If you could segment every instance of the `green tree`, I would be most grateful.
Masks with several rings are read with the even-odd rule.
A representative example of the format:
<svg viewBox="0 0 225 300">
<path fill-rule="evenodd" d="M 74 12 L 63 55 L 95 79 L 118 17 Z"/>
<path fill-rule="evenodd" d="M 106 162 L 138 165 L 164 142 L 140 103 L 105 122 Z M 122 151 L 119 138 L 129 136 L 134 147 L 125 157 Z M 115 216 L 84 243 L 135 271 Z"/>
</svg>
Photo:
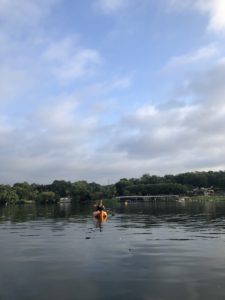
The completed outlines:
<svg viewBox="0 0 225 300">
<path fill-rule="evenodd" d="M 131 183 L 128 179 L 124 178 L 122 179 L 120 179 L 115 185 L 116 190 L 116 194 L 119 196 L 123 196 L 128 195 L 129 191 L 128 193 L 128 188 L 132 186 L 132 181 Z"/>
<path fill-rule="evenodd" d="M 140 183 L 145 184 L 151 184 L 162 183 L 163 179 L 161 177 L 154 175 L 144 174 L 140 179 Z"/>
<path fill-rule="evenodd" d="M 62 180 L 56 180 L 50 185 L 49 189 L 59 196 L 60 197 L 66 197 L 70 195 L 72 186 L 71 182 Z"/>
<path fill-rule="evenodd" d="M 44 191 L 46 192 L 42 192 L 38 194 L 37 201 L 39 203 L 45 204 L 49 204 L 56 203 L 59 199 L 55 193 L 51 191 Z"/>
<path fill-rule="evenodd" d="M 72 184 L 71 192 L 72 200 L 75 201 L 79 201 L 81 202 L 91 200 L 91 195 L 88 184 L 86 181 L 78 181 Z"/>
<path fill-rule="evenodd" d="M 38 192 L 37 191 L 35 188 L 35 185 L 30 185 L 26 182 L 22 182 L 24 183 L 15 183 L 12 188 L 14 191 L 18 196 L 20 200 L 36 200 Z"/>
<path fill-rule="evenodd" d="M 0 185 L 0 204 L 11 203 L 15 203 L 19 201 L 19 197 L 18 196 L 12 188 L 8 185 Z"/>
</svg>

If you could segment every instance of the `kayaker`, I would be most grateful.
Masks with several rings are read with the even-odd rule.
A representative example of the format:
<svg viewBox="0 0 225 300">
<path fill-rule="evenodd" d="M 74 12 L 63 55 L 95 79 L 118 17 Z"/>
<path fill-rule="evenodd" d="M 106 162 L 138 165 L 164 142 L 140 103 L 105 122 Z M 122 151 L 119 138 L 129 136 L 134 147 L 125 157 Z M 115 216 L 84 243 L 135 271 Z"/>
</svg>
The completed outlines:
<svg viewBox="0 0 225 300">
<path fill-rule="evenodd" d="M 100 212 L 105 210 L 105 206 L 103 204 L 102 200 L 99 200 L 97 204 L 96 206 L 95 204 L 96 210 L 96 211 L 100 211 Z"/>
</svg>

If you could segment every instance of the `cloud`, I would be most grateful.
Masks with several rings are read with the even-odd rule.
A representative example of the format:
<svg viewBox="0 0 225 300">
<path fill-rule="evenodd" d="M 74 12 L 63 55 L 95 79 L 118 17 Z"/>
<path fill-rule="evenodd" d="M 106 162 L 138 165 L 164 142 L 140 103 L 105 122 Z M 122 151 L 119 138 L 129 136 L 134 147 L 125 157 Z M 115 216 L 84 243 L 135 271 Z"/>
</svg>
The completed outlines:
<svg viewBox="0 0 225 300">
<path fill-rule="evenodd" d="M 1 66 L 0 64 L 0 104 L 8 102 L 10 100 L 14 99 L 20 95 L 21 96 L 24 92 L 29 90 L 31 88 L 32 84 L 32 80 L 24 69 L 10 67 L 6 66 Z"/>
<path fill-rule="evenodd" d="M 225 63 L 221 61 L 205 73 L 194 73 L 185 93 L 184 98 L 188 96 L 196 98 L 194 103 L 187 103 L 181 99 L 175 102 L 170 101 L 170 105 L 162 105 L 151 104 L 141 105 L 132 112 L 123 113 L 119 120 L 108 125 L 101 121 L 111 113 L 106 110 L 95 115 L 88 115 L 87 111 L 81 115 L 84 103 L 76 94 L 63 94 L 56 98 L 46 99 L 46 105 L 37 109 L 31 114 L 24 115 L 22 120 L 17 119 L 16 123 L 2 115 L 0 119 L 0 125 L 1 145 L 0 150 L 1 178 L 7 182 L 27 180 L 27 181 L 46 182 L 56 179 L 76 180 L 83 179 L 107 184 L 109 179 L 111 183 L 123 177 L 135 177 L 140 176 L 144 173 L 160 174 L 209 169 L 217 170 L 224 169 L 225 139 L 224 135 L 225 121 L 225 106 L 224 102 L 225 92 Z"/>
<path fill-rule="evenodd" d="M 150 101 L 143 106 L 143 99 L 134 99 L 139 92 L 136 88 L 143 88 L 142 94 L 148 93 L 146 71 L 139 66 L 140 76 L 134 77 L 127 64 L 128 59 L 122 62 L 111 61 L 109 66 L 95 46 L 85 45 L 77 34 L 60 34 L 62 28 L 50 28 L 59 19 L 65 15 L 54 15 L 50 22 L 51 26 L 45 26 L 48 22 L 46 17 L 58 1 L 48 0 L 21 0 L 20 5 L 14 0 L 5 1 L 0 0 L 0 17 L 4 24 L 0 32 L 0 100 L 1 104 L 0 121 L 0 175 L 3 182 L 27 181 L 48 182 L 55 179 L 77 180 L 82 179 L 104 183 L 115 181 L 122 177 L 138 176 L 148 172 L 160 174 L 180 172 L 187 170 L 223 168 L 225 145 L 224 137 L 225 117 L 224 96 L 225 68 L 224 59 L 219 59 L 218 64 L 212 67 L 212 58 L 218 58 L 220 50 L 215 43 L 193 51 L 187 50 L 187 54 L 173 56 L 165 68 L 176 68 L 208 62 L 205 72 L 190 68 L 186 85 L 178 96 L 179 87 L 177 87 L 172 100 L 170 95 L 158 105 Z M 141 1 L 99 1 L 98 5 L 102 12 L 107 14 L 127 11 L 129 3 L 129 13 L 136 12 L 135 8 Z M 214 16 L 219 20 L 211 1 L 205 1 L 205 7 L 201 1 L 184 0 L 179 2 L 184 10 L 192 2 L 194 9 L 209 17 L 210 30 L 219 31 L 219 24 L 214 28 L 210 23 Z M 109 41 L 102 40 L 101 49 L 108 51 Z M 119 64 L 124 73 L 116 75 L 113 68 Z M 104 37 L 107 29 L 98 33 L 97 44 L 99 37 Z M 129 26 L 131 19 L 124 18 L 124 22 Z M 157 99 L 157 87 L 152 94 Z M 18 105 L 13 105 L 11 99 L 16 100 Z M 155 71 L 153 63 L 151 73 Z M 138 78 L 143 80 L 139 85 Z M 174 0 L 174 6 L 179 1 Z M 186 100 L 191 99 L 191 103 Z"/>
<path fill-rule="evenodd" d="M 131 87 L 132 83 L 132 75 L 128 75 L 122 76 L 116 75 L 118 76 L 115 76 L 111 79 L 96 83 L 90 86 L 90 91 L 96 95 L 101 94 L 105 94 L 119 90 L 126 90 Z"/>
<path fill-rule="evenodd" d="M 97 5 L 105 14 L 114 13 L 124 7 L 128 4 L 128 1 L 126 0 L 99 0 L 97 1 Z"/>
<path fill-rule="evenodd" d="M 46 99 L 46 106 L 41 106 L 31 113 L 23 114 L 24 117 L 15 119 L 6 117 L 2 114 L 0 117 L 0 141 L 1 147 L 0 152 L 1 176 L 11 183 L 18 179 L 30 181 L 35 180 L 39 182 L 47 182 L 52 179 L 65 175 L 64 178 L 69 178 L 66 176 L 75 176 L 79 180 L 79 175 L 76 170 L 82 169 L 82 165 L 85 159 L 90 155 L 93 139 L 92 137 L 97 125 L 97 120 L 92 116 L 80 116 L 79 109 L 79 99 L 73 94 L 64 94 L 59 97 L 50 99 Z M 70 169 L 73 164 L 75 169 Z M 10 178 L 11 171 L 14 175 Z M 15 140 L 17 142 L 15 147 Z"/>
<path fill-rule="evenodd" d="M 208 29 L 213 31 L 217 33 L 225 33 L 225 2 L 222 0 L 168 0 L 171 8 L 177 10 L 182 10 L 187 9 L 192 10 L 196 10 L 202 14 L 208 15 L 209 19 Z"/>
<path fill-rule="evenodd" d="M 79 45 L 78 40 L 76 36 L 70 36 L 55 42 L 50 43 L 42 55 L 42 60 L 48 63 L 52 73 L 57 77 L 60 82 L 65 83 L 69 83 L 73 80 L 90 76 L 94 74 L 97 66 L 101 64 L 102 59 L 99 53 L 95 49 L 84 48 Z"/>
<path fill-rule="evenodd" d="M 137 119 L 143 120 L 151 118 L 157 116 L 159 112 L 155 106 L 151 105 L 146 105 L 148 106 L 141 107 L 137 109 L 136 114 Z"/>
<path fill-rule="evenodd" d="M 36 132 L 38 135 L 43 137 L 45 142 L 48 138 L 47 146 L 55 153 L 62 151 L 74 154 L 80 149 L 84 150 L 86 146 L 88 146 L 92 139 L 91 136 L 97 125 L 97 118 L 86 115 L 81 115 L 79 110 L 80 110 L 81 103 L 78 97 L 74 94 L 62 95 L 52 99 L 48 99 L 47 103 L 44 107 L 42 106 L 32 114 L 28 120 L 32 118 L 34 125 L 34 127 L 31 132 Z M 41 152 L 42 154 L 42 150 L 40 147 Z"/>
<path fill-rule="evenodd" d="M 184 55 L 172 57 L 164 69 L 165 70 L 169 70 L 175 68 L 184 66 L 211 59 L 219 54 L 219 50 L 217 46 L 213 44 L 211 44 L 209 45 L 201 48 L 192 53 Z"/>
<path fill-rule="evenodd" d="M 224 168 L 223 159 L 225 151 L 225 139 L 224 135 L 225 121 L 225 106 L 224 102 L 225 92 L 224 84 L 225 76 L 225 66 L 221 63 L 214 67 L 206 74 L 200 74 L 196 75 L 186 91 L 186 95 L 195 97 L 195 103 L 189 104 L 180 102 L 178 106 L 176 102 L 167 107 L 152 105 L 148 105 L 141 107 L 134 113 L 123 117 L 118 125 L 116 125 L 109 140 L 107 148 L 119 153 L 124 153 L 126 160 L 132 163 L 139 160 L 140 167 L 143 171 L 147 165 L 149 170 L 157 173 L 161 171 L 166 172 L 173 172 L 185 170 L 208 169 L 212 168 L 215 169 Z"/>
<path fill-rule="evenodd" d="M 45 17 L 49 12 L 52 6 L 56 4 L 60 0 L 19 0 L 21 1 L 13 0 L 0 0 L 0 16 L 3 21 L 4 19 L 4 26 L 13 25 L 15 29 L 19 26 L 29 25 L 32 26 L 37 25 L 39 21 Z"/>
<path fill-rule="evenodd" d="M 46 16 L 50 14 L 53 7 L 61 0 L 39 0 L 23 0 L 19 1 L 15 0 L 0 0 L 0 18 L 1 22 L 0 37 L 0 104 L 5 106 L 13 101 L 17 101 L 22 109 L 24 102 L 29 103 L 31 98 L 34 98 L 37 93 L 37 90 L 33 93 L 36 84 L 40 83 L 45 74 L 41 69 L 39 61 L 39 52 L 41 48 L 46 40 L 45 35 L 42 31 L 46 20 Z M 17 110 L 14 106 L 13 111 Z M 18 105 L 18 110 L 20 109 Z"/>
<path fill-rule="evenodd" d="M 62 132 L 72 129 L 73 126 L 75 121 L 76 110 L 79 104 L 79 101 L 77 100 L 75 95 L 61 95 L 63 96 L 58 96 L 56 99 L 48 100 L 46 105 L 42 107 L 37 111 L 35 113 L 35 117 L 44 129 L 48 130 L 52 129 L 55 131 L 64 131 Z"/>
<path fill-rule="evenodd" d="M 168 0 L 169 8 L 173 9 L 174 10 L 179 11 L 189 8 L 189 9 L 194 7 L 196 2 L 196 0 L 183 0 L 184 1 L 178 0 Z M 198 1 L 200 0 L 197 0 Z"/>
<path fill-rule="evenodd" d="M 200 12 L 205 13 L 209 15 L 209 24 L 208 28 L 216 32 L 225 32 L 225 2 L 222 0 L 198 0 L 196 4 L 196 8 L 199 9 Z"/>
</svg>

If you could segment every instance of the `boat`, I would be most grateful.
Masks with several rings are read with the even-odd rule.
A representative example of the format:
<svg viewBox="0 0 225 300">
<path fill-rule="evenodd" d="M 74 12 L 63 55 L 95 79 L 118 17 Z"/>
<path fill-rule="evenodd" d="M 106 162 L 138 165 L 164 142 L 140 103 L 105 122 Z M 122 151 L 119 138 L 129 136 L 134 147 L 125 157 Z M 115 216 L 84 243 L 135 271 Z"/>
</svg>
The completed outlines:
<svg viewBox="0 0 225 300">
<path fill-rule="evenodd" d="M 101 220 L 106 220 L 107 218 L 107 212 L 105 211 L 95 211 L 94 213 L 93 211 L 93 215 L 96 219 L 97 218 Z"/>
</svg>

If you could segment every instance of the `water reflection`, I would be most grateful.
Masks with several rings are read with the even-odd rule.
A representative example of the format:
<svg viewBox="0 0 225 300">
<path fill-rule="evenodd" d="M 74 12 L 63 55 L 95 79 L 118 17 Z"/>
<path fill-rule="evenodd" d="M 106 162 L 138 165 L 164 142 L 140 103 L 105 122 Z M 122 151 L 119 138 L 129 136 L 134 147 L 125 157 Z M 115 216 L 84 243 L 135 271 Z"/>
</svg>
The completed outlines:
<svg viewBox="0 0 225 300">
<path fill-rule="evenodd" d="M 224 283 L 225 277 L 225 202 L 199 202 L 186 200 L 179 202 L 155 202 L 136 204 L 119 205 L 109 212 L 107 222 L 104 223 L 92 218 L 92 204 L 73 204 L 46 206 L 25 205 L 21 206 L 0 207 L 0 237 L 1 241 L 0 254 L 0 300 L 16 299 L 20 300 L 35 299 L 62 300 L 83 299 L 87 300 L 112 299 L 172 299 L 177 300 L 181 298 L 185 300 L 200 299 L 208 300 L 215 299 L 224 299 L 225 289 Z"/>
<path fill-rule="evenodd" d="M 102 218 L 104 219 L 93 217 L 93 221 L 97 229 L 98 227 L 100 231 L 100 233 L 103 229 L 104 223 L 108 222 L 107 221 L 107 218 Z"/>
<path fill-rule="evenodd" d="M 53 220 L 61 219 L 65 219 L 69 221 L 70 218 L 74 218 L 82 216 L 82 217 L 88 217 L 90 213 L 90 205 L 84 204 L 86 205 L 81 205 L 78 203 L 71 204 L 70 202 L 65 204 L 49 205 L 40 205 L 30 204 L 20 205 L 4 206 L 0 206 L 0 222 L 5 222 L 3 221 L 9 220 L 12 222 L 25 222 L 31 220 L 37 220 L 41 218 L 48 219 L 55 219 Z"/>
<path fill-rule="evenodd" d="M 214 219 L 221 218 L 225 216 L 225 203 L 221 201 L 214 202 L 200 201 L 195 201 L 187 200 L 184 202 L 175 201 L 173 202 L 152 202 L 141 204 L 134 204 L 130 203 L 129 205 L 121 205 L 117 212 L 119 212 L 126 215 L 130 217 L 135 216 L 135 218 L 142 217 L 151 216 L 154 221 L 180 222 L 184 223 L 187 221 L 189 224 L 190 220 L 194 221 L 195 219 L 208 220 L 212 221 Z"/>
<path fill-rule="evenodd" d="M 211 202 L 203 201 L 190 201 L 187 200 L 183 202 L 176 201 L 172 202 L 163 202 L 135 203 L 124 204 L 118 205 L 113 213 L 141 215 L 165 216 L 167 215 L 172 216 L 178 215 L 195 216 L 204 215 L 211 219 L 225 215 L 225 207 L 224 202 L 220 201 Z M 87 203 L 83 204 L 75 203 L 76 204 L 69 203 L 55 205 L 37 206 L 33 204 L 26 205 L 4 206 L 0 206 L 0 220 L 8 220 L 21 222 L 33 219 L 37 219 L 40 217 L 57 219 L 60 218 L 66 218 L 78 215 L 81 215 L 85 217 L 89 216 L 92 210 L 92 205 Z"/>
</svg>

